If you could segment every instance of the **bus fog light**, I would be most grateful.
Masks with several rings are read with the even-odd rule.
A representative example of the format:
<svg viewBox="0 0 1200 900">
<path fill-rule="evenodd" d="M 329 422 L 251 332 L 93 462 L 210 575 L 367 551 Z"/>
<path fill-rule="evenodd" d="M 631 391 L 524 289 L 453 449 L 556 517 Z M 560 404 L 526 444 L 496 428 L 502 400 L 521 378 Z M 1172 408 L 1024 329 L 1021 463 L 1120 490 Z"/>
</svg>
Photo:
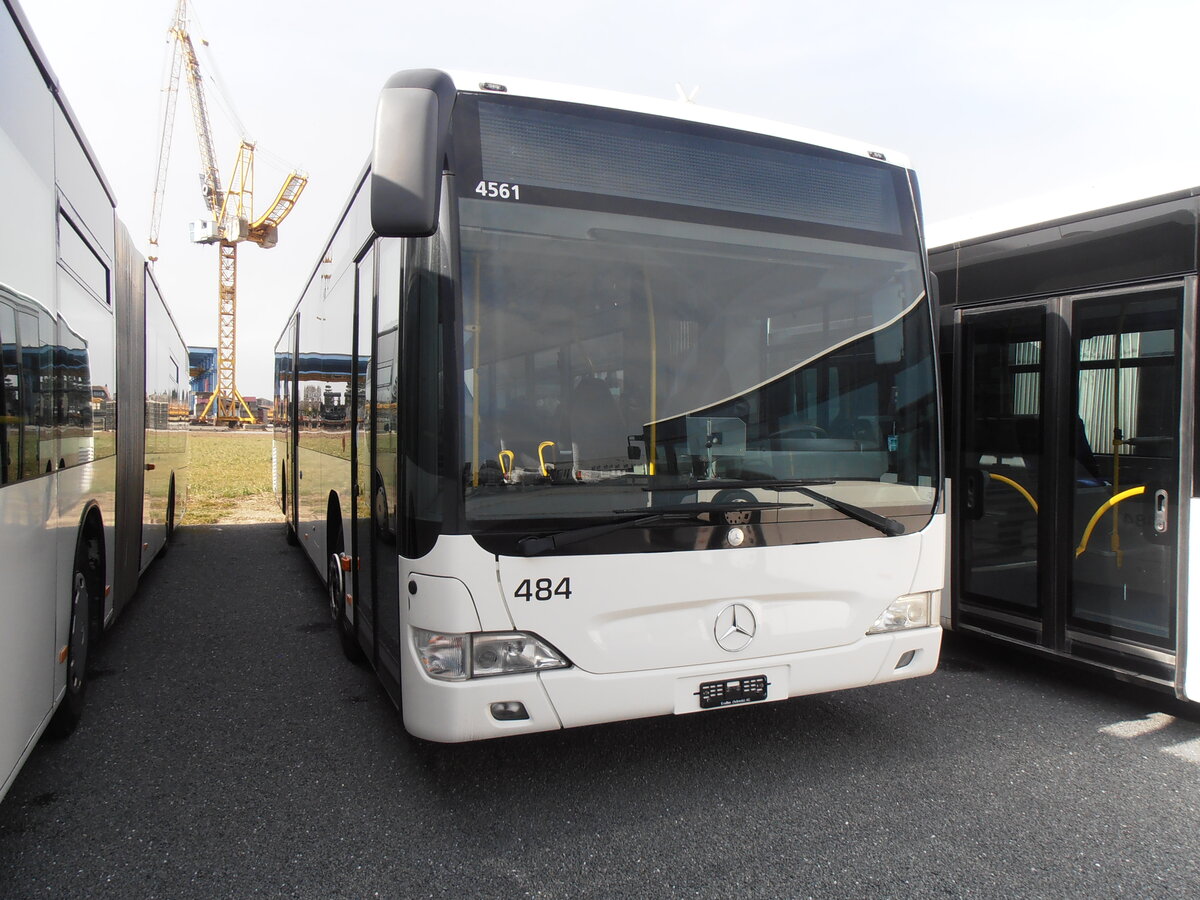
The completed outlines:
<svg viewBox="0 0 1200 900">
<path fill-rule="evenodd" d="M 419 659 L 427 674 L 434 678 L 453 681 L 465 680 L 470 675 L 467 665 L 468 659 L 464 649 L 469 645 L 469 636 L 461 634 L 445 634 L 414 628 L 413 635 L 415 648 Z"/>
<path fill-rule="evenodd" d="M 888 606 L 866 634 L 876 634 L 908 629 L 926 627 L 930 625 L 931 593 L 926 592 L 899 597 Z"/>
<path fill-rule="evenodd" d="M 568 664 L 555 650 L 535 636 L 524 633 L 514 632 L 510 633 L 486 633 L 473 635 L 471 660 L 473 677 L 521 673 L 564 667 Z"/>
<path fill-rule="evenodd" d="M 529 720 L 529 715 L 523 703 L 515 701 L 499 702 L 490 704 L 490 711 L 493 718 L 498 721 L 508 721 Z"/>
</svg>

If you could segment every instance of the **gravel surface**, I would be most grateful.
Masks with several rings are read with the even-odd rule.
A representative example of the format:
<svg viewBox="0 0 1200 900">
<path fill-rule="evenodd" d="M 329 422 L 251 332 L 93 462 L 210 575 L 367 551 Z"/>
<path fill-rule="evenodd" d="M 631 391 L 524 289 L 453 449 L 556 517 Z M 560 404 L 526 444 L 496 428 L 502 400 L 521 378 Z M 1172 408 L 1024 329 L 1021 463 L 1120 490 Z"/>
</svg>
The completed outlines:
<svg viewBox="0 0 1200 900">
<path fill-rule="evenodd" d="M 974 642 L 949 638 L 941 670 L 930 678 L 782 703 L 450 747 L 411 740 L 373 674 L 344 660 L 326 615 L 320 583 L 298 549 L 285 546 L 281 524 L 181 527 L 170 555 L 152 566 L 136 599 L 97 652 L 84 723 L 68 741 L 40 743 L 0 807 L 0 897 L 408 897 L 501 898 L 731 897 L 906 898 L 928 897 L 1169 898 L 1200 896 L 1200 715 L 1169 698 Z"/>
</svg>

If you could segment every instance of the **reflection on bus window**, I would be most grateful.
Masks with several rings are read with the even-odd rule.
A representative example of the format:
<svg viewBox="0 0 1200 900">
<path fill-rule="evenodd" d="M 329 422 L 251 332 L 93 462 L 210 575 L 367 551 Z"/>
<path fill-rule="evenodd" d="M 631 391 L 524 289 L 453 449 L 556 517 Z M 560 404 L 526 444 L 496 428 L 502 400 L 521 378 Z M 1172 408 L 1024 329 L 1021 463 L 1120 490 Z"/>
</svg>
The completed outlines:
<svg viewBox="0 0 1200 900">
<path fill-rule="evenodd" d="M 54 392 L 54 362 L 62 353 L 53 343 L 53 318 L 36 300 L 0 287 L 0 342 L 3 346 L 2 358 L 3 406 L 0 415 L 0 454 L 3 458 L 3 484 L 35 477 L 52 468 L 54 453 L 55 417 Z"/>
</svg>

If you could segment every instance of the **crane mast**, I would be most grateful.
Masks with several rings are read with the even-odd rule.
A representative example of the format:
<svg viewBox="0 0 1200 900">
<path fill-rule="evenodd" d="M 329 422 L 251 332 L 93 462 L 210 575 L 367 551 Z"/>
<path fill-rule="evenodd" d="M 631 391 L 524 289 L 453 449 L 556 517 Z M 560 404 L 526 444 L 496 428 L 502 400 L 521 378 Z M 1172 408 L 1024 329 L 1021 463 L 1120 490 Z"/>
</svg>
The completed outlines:
<svg viewBox="0 0 1200 900">
<path fill-rule="evenodd" d="M 247 240 L 267 249 L 277 245 L 278 225 L 291 211 L 307 182 L 307 175 L 296 170 L 288 174 L 272 205 L 262 217 L 254 218 L 253 208 L 255 144 L 242 137 L 228 191 L 222 188 L 199 62 L 187 25 L 187 0 L 178 0 L 170 29 L 171 55 L 164 92 L 158 164 L 151 219 L 150 245 L 157 246 L 180 77 L 186 75 L 200 157 L 200 181 L 207 217 L 190 225 L 191 241 L 218 245 L 218 303 L 217 386 L 199 418 L 233 426 L 255 420 L 236 385 L 237 244 Z"/>
</svg>

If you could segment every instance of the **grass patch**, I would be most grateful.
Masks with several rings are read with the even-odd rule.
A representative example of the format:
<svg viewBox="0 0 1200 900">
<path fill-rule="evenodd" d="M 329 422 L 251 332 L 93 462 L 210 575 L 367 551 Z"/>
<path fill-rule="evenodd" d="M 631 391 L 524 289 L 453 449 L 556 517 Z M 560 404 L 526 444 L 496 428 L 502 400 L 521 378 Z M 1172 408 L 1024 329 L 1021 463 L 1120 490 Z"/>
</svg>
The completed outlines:
<svg viewBox="0 0 1200 900">
<path fill-rule="evenodd" d="M 189 432 L 190 452 L 188 506 L 184 524 L 211 524 L 230 518 L 243 506 L 261 507 L 274 505 L 271 477 L 271 447 L 274 436 L 268 432 L 239 432 L 193 429 Z"/>
</svg>

